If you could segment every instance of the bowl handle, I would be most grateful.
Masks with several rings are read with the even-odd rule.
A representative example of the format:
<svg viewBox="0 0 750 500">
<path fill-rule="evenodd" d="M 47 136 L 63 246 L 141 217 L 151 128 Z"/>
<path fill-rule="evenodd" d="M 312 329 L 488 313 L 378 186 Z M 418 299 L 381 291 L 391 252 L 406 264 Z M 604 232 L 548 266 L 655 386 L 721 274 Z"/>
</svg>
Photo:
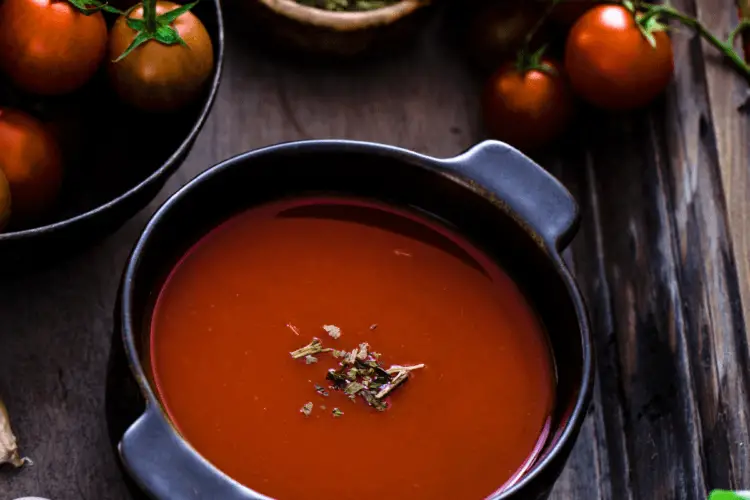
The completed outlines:
<svg viewBox="0 0 750 500">
<path fill-rule="evenodd" d="M 151 498 L 158 500 L 196 500 L 202 498 L 215 498 L 225 500 L 271 500 L 246 488 L 225 475 L 204 459 L 185 442 L 170 425 L 156 405 L 150 404 L 142 416 L 131 425 L 122 437 L 118 447 L 121 461 L 126 471 L 142 490 Z"/>
<path fill-rule="evenodd" d="M 577 230 L 579 220 L 578 207 L 572 196 L 562 184 L 540 166 L 517 150 L 503 143 L 496 141 L 485 141 L 475 146 L 459 156 L 441 161 L 441 165 L 449 171 L 481 184 L 502 202 L 509 207 L 516 217 L 541 236 L 544 241 L 550 248 L 559 251 L 566 247 Z"/>
</svg>

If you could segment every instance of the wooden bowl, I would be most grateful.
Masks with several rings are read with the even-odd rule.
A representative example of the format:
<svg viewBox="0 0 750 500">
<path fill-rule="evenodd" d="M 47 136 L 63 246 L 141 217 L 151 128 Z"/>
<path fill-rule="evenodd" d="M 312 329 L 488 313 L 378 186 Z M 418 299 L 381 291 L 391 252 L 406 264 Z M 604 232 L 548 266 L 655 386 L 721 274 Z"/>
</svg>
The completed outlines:
<svg viewBox="0 0 750 500">
<path fill-rule="evenodd" d="M 432 0 L 405 0 L 384 8 L 359 12 L 335 12 L 302 5 L 293 0 L 237 0 L 243 3 L 255 25 L 265 36 L 289 49 L 310 53 L 349 57 L 373 50 L 388 48 L 405 42 L 416 34 L 424 24 L 432 7 L 436 2 Z"/>
</svg>

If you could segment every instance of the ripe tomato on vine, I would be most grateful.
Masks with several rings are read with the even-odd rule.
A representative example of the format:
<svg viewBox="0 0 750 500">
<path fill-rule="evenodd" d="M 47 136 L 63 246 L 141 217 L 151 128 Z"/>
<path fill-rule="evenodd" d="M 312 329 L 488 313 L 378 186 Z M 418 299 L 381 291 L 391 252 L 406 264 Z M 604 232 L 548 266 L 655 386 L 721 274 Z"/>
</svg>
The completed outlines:
<svg viewBox="0 0 750 500">
<path fill-rule="evenodd" d="M 568 37 L 565 50 L 565 65 L 572 87 L 581 98 L 598 107 L 609 110 L 627 110 L 644 106 L 662 93 L 672 79 L 674 68 L 672 43 L 662 24 L 653 16 L 639 15 L 620 5 L 601 5 L 588 10 L 573 26 Z"/>
</svg>

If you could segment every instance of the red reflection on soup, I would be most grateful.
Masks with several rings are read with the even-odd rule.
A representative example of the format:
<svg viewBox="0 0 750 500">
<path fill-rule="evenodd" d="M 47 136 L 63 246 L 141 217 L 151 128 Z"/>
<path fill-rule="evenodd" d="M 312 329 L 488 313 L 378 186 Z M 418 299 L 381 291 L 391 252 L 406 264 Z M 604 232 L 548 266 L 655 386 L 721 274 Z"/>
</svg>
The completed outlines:
<svg viewBox="0 0 750 500">
<path fill-rule="evenodd" d="M 171 273 L 159 295 L 152 321 L 152 365 L 158 393 L 174 425 L 195 449 L 223 472 L 254 490 L 277 499 L 387 499 L 485 498 L 516 476 L 534 457 L 554 401 L 554 370 L 545 333 L 537 316 L 510 278 L 486 256 L 444 226 L 424 216 L 360 200 L 307 198 L 270 204 L 244 212 L 211 232 L 192 248 Z M 408 379 L 382 398 L 388 408 L 375 409 L 360 392 L 351 397 L 327 377 L 328 370 L 340 368 L 339 352 L 321 352 L 295 359 L 289 354 L 311 342 L 316 336 L 325 348 L 351 351 L 366 342 L 383 367 L 425 364 L 408 373 Z"/>
</svg>

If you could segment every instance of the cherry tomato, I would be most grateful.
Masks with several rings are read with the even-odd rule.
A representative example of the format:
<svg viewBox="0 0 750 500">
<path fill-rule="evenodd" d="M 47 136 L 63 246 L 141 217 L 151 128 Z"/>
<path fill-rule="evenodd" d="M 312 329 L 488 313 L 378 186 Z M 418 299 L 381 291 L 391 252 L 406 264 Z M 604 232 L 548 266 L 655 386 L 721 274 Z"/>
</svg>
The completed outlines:
<svg viewBox="0 0 750 500">
<path fill-rule="evenodd" d="M 18 219 L 23 223 L 32 221 L 45 213 L 55 201 L 60 190 L 62 177 L 62 165 L 58 146 L 44 126 L 37 120 L 23 112 L 0 107 L 0 168 L 7 179 L 12 199 L 14 221 Z"/>
<path fill-rule="evenodd" d="M 495 1 L 478 8 L 467 28 L 466 48 L 469 56 L 474 64 L 487 71 L 494 71 L 523 45 L 525 38 L 539 20 L 541 13 L 535 2 L 521 1 L 507 1 L 499 2 Z M 534 38 L 539 38 L 541 33 Z"/>
<path fill-rule="evenodd" d="M 673 76 L 674 68 L 672 43 L 665 31 L 652 32 L 656 44 L 653 48 L 637 25 L 632 13 L 619 5 L 603 5 L 591 9 L 578 20 L 571 30 L 566 44 L 565 65 L 572 87 L 583 99 L 600 108 L 611 110 L 627 110 L 644 106 L 664 91 Z"/>
<path fill-rule="evenodd" d="M 107 30 L 103 16 L 100 12 L 86 16 L 66 1 L 54 0 L 4 0 L 0 5 L 0 68 L 18 88 L 31 93 L 46 95 L 64 94 L 75 90 L 83 85 L 94 75 L 106 52 Z"/>
<path fill-rule="evenodd" d="M 10 186 L 4 174 L 0 171 L 0 232 L 6 226 L 9 218 L 10 217 L 11 207 Z"/>
<path fill-rule="evenodd" d="M 188 11 L 176 19 L 172 25 L 187 45 L 166 45 L 151 39 L 134 50 L 121 61 L 109 63 L 108 68 L 110 79 L 114 88 L 123 101 L 143 110 L 150 111 L 172 111 L 188 104 L 199 96 L 213 69 L 214 57 L 211 39 L 204 26 L 196 16 Z M 128 26 L 125 17 L 121 16 L 116 22 L 110 34 L 109 57 L 112 62 L 123 53 L 136 36 L 136 32 Z M 176 9 L 180 5 L 165 1 L 157 1 L 157 15 Z M 142 7 L 138 7 L 129 14 L 131 18 L 142 19 Z"/>
<path fill-rule="evenodd" d="M 483 96 L 483 111 L 486 128 L 492 137 L 505 142 L 522 150 L 528 150 L 543 146 L 561 134 L 572 117 L 573 100 L 560 64 L 550 59 L 543 59 L 542 63 L 552 70 L 532 69 L 522 74 L 515 64 L 509 63 L 499 69 L 489 80 Z"/>
</svg>

